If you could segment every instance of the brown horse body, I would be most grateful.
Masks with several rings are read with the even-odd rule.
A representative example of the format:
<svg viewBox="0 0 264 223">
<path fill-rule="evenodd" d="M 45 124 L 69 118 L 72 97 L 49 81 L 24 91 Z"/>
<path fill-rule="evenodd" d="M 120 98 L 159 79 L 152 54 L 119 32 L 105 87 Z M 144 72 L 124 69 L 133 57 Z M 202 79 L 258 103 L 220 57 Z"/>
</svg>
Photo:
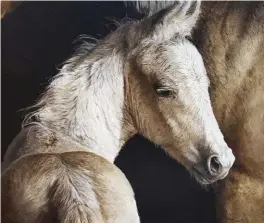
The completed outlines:
<svg viewBox="0 0 264 223">
<path fill-rule="evenodd" d="M 217 210 L 220 222 L 226 222 L 230 223 L 239 222 L 259 223 L 264 222 L 264 49 L 264 2 L 204 2 L 202 5 L 202 12 L 200 20 L 193 38 L 202 54 L 211 83 L 210 94 L 215 115 L 222 131 L 228 144 L 232 149 L 236 157 L 236 162 L 226 180 L 222 181 L 219 186 Z"/>
</svg>

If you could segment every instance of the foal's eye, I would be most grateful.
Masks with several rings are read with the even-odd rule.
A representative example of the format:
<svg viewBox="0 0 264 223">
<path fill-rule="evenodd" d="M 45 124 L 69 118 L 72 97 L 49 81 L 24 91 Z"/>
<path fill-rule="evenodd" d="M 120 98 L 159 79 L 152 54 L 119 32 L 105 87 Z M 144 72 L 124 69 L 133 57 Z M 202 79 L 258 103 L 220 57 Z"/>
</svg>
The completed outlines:
<svg viewBox="0 0 264 223">
<path fill-rule="evenodd" d="M 173 91 L 171 89 L 165 88 L 156 88 L 155 90 L 159 97 L 163 97 L 166 98 L 170 97 L 174 97 Z"/>
</svg>

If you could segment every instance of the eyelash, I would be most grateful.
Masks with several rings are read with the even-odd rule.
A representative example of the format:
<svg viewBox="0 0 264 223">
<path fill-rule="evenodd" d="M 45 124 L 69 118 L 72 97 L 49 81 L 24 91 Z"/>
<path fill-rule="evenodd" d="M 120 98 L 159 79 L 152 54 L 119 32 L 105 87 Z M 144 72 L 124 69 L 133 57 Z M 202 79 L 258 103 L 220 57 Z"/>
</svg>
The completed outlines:
<svg viewBox="0 0 264 223">
<path fill-rule="evenodd" d="M 173 92 L 174 91 L 166 87 L 159 87 L 155 89 L 155 90 L 159 97 L 166 98 L 173 98 L 175 97 L 175 93 Z"/>
</svg>

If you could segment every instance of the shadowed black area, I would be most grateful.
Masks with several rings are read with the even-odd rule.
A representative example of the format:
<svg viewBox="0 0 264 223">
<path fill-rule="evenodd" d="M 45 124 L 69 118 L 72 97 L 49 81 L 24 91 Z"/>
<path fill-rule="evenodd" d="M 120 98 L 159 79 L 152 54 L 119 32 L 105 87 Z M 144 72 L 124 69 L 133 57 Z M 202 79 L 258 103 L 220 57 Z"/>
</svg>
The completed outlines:
<svg viewBox="0 0 264 223">
<path fill-rule="evenodd" d="M 125 8 L 122 2 L 25 2 L 13 12 L 7 15 L 2 21 L 2 102 L 2 155 L 14 136 L 19 132 L 21 123 L 23 119 L 23 112 L 19 112 L 19 110 L 33 104 L 44 88 L 51 77 L 56 74 L 62 62 L 72 54 L 76 45 L 72 43 L 80 34 L 88 34 L 98 38 L 103 37 L 116 27 L 107 18 L 121 19 L 127 16 L 136 18 L 134 11 Z M 126 174 L 134 189 L 141 219 L 143 223 L 170 223 L 174 222 L 187 223 L 215 223 L 214 199 L 212 193 L 201 188 L 189 175 L 186 170 L 175 161 L 170 158 L 159 148 L 154 147 L 151 143 L 141 137 L 137 136 L 128 142 L 118 158 L 116 163 Z"/>
</svg>

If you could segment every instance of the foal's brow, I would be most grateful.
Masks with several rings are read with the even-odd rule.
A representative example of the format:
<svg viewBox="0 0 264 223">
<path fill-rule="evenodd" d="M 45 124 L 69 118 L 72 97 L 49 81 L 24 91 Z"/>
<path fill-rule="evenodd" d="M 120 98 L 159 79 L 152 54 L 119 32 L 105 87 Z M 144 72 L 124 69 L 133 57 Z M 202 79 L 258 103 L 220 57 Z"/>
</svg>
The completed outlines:
<svg viewBox="0 0 264 223">
<path fill-rule="evenodd" d="M 172 87 L 172 88 L 176 86 L 178 86 L 180 80 L 181 81 L 184 79 L 181 77 L 177 78 L 177 80 L 173 77 L 168 76 L 166 75 L 165 77 L 157 78 L 157 83 L 162 86 L 165 85 L 168 87 Z"/>
</svg>

